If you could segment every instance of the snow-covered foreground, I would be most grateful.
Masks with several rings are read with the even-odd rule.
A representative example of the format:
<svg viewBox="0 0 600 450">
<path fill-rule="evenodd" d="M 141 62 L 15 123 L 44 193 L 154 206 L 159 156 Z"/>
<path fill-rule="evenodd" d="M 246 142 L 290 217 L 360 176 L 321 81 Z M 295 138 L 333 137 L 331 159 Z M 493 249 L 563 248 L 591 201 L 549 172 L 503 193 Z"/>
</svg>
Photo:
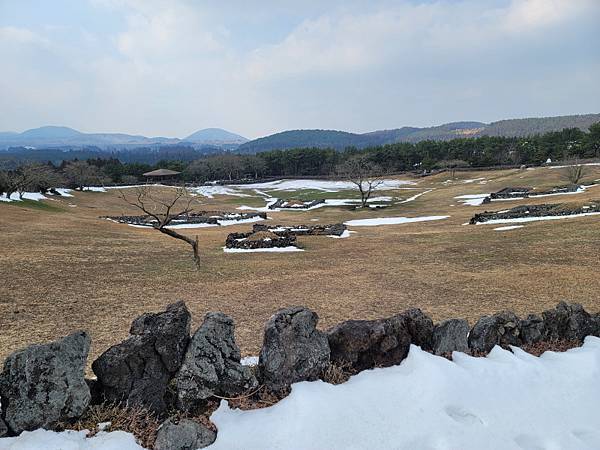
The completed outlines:
<svg viewBox="0 0 600 450">
<path fill-rule="evenodd" d="M 600 448 L 600 420 L 596 411 L 600 400 L 600 338 L 588 337 L 583 347 L 563 353 L 547 352 L 538 359 L 517 348 L 513 353 L 496 347 L 486 358 L 476 358 L 455 352 L 453 361 L 432 355 L 412 346 L 408 358 L 399 366 L 362 372 L 345 383 L 335 386 L 323 382 L 299 383 L 293 386 L 291 395 L 270 408 L 250 411 L 231 410 L 224 400 L 211 418 L 219 430 L 217 439 L 211 450 L 295 449 L 312 450 L 333 448 L 356 449 L 594 449 Z"/>
<path fill-rule="evenodd" d="M 210 418 L 220 430 L 211 450 L 252 450 L 391 449 L 503 449 L 600 449 L 600 422 L 596 408 L 600 401 L 600 338 L 587 337 L 583 346 L 563 353 L 548 352 L 537 358 L 515 347 L 512 353 L 496 346 L 485 359 L 454 352 L 452 361 L 430 354 L 412 345 L 408 357 L 399 366 L 365 371 L 338 386 L 319 381 L 294 384 L 288 397 L 268 408 L 248 411 L 232 410 L 224 400 Z M 85 440 L 85 432 L 54 432 L 39 430 L 13 438 L 0 439 L 0 450 L 141 450 L 130 435 L 121 432 L 103 433 Z M 245 364 L 256 364 L 256 357 L 244 358 Z"/>
<path fill-rule="evenodd" d="M 387 225 L 402 224 L 420 222 L 441 220 L 449 218 L 451 216 L 424 216 L 422 217 L 415 217 L 411 218 L 407 217 L 392 217 L 382 218 L 364 219 L 360 219 L 352 220 L 345 222 L 345 225 L 350 226 L 372 226 Z"/>
<path fill-rule="evenodd" d="M 118 431 L 107 433 L 102 432 L 91 438 L 87 439 L 85 431 L 78 432 L 74 431 L 69 431 L 58 433 L 41 429 L 31 432 L 23 432 L 18 438 L 0 438 L 0 450 L 145 450 L 137 444 L 133 435 L 124 432 Z"/>
</svg>

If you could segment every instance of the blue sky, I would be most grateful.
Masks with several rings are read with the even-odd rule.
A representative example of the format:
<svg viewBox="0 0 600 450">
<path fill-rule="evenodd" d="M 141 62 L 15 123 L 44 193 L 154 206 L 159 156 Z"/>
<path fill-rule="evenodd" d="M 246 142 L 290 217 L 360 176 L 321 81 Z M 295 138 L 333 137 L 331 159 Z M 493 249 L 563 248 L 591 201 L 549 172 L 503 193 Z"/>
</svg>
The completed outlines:
<svg viewBox="0 0 600 450">
<path fill-rule="evenodd" d="M 310 128 L 337 129 L 360 132 L 404 126 L 426 126 L 461 120 L 491 121 L 507 118 L 600 112 L 600 0 L 463 0 L 281 1 L 103 0 L 0 0 L 0 95 L 1 103 L 0 130 L 21 131 L 46 124 L 63 125 L 90 132 L 114 132 L 182 137 L 205 127 L 222 127 L 252 138 L 287 129 Z"/>
</svg>

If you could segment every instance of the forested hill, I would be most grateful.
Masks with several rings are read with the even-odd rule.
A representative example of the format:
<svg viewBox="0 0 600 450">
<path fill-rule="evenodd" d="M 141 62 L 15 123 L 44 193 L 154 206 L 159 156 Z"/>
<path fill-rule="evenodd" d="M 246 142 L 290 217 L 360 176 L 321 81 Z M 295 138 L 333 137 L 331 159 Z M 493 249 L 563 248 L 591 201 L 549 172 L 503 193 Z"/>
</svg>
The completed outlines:
<svg viewBox="0 0 600 450">
<path fill-rule="evenodd" d="M 520 137 L 562 130 L 566 128 L 578 128 L 586 132 L 591 124 L 600 122 L 600 114 L 581 115 L 503 120 L 488 124 L 480 122 L 456 122 L 428 128 L 406 127 L 389 130 L 384 130 L 360 134 L 331 130 L 300 130 L 286 131 L 250 141 L 240 145 L 237 152 L 249 154 L 270 150 L 300 148 L 332 148 L 340 150 L 349 147 L 363 148 L 403 142 L 409 142 L 414 143 L 427 140 L 446 141 L 458 138 L 489 136 Z"/>
</svg>

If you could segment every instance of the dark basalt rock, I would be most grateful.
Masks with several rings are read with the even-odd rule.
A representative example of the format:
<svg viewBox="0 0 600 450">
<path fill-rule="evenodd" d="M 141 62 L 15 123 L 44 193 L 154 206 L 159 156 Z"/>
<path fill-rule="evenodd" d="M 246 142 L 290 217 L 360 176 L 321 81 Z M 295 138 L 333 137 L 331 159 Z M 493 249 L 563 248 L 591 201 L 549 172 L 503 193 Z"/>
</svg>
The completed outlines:
<svg viewBox="0 0 600 450">
<path fill-rule="evenodd" d="M 402 313 L 406 320 L 406 326 L 411 338 L 411 343 L 418 346 L 427 351 L 432 349 L 432 341 L 434 326 L 432 319 L 417 308 L 412 308 Z"/>
<path fill-rule="evenodd" d="M 280 391 L 285 389 L 293 383 L 301 381 L 312 381 L 317 379 L 329 365 L 330 350 L 327 336 L 316 328 L 318 317 L 316 313 L 304 307 L 297 306 L 280 310 L 271 317 L 265 327 L 263 345 L 260 352 L 258 368 L 261 380 L 267 388 L 273 391 Z"/>
<path fill-rule="evenodd" d="M 469 351 L 468 341 L 469 325 L 467 321 L 463 319 L 449 319 L 436 325 L 433 332 L 433 352 L 437 355 L 447 354 L 454 351 L 465 352 Z"/>
<path fill-rule="evenodd" d="M 555 309 L 542 312 L 545 326 L 545 340 L 575 340 L 582 341 L 586 336 L 595 334 L 595 322 L 580 304 L 569 304 L 564 302 L 560 302 Z"/>
<path fill-rule="evenodd" d="M 168 383 L 180 367 L 189 338 L 190 324 L 190 314 L 183 301 L 167 306 L 166 311 L 157 314 L 147 313 L 134 320 L 131 327 L 129 338 L 105 351 L 91 366 L 97 376 L 103 399 L 110 402 L 127 402 L 132 405 L 140 405 L 160 414 L 166 409 L 165 394 Z"/>
<path fill-rule="evenodd" d="M 341 223 L 335 223 L 337 224 L 319 225 L 313 225 L 309 226 L 305 225 L 296 225 L 292 226 L 256 224 L 253 225 L 253 233 L 264 231 L 270 232 L 283 237 L 292 235 L 297 236 L 309 235 L 314 236 L 318 235 L 341 236 L 347 228 L 345 224 Z"/>
<path fill-rule="evenodd" d="M 204 425 L 190 419 L 181 419 L 178 423 L 174 423 L 170 418 L 162 424 L 158 430 L 154 446 L 154 450 L 194 450 L 207 447 L 216 441 L 217 433 Z"/>
<path fill-rule="evenodd" d="M 192 338 L 185 355 L 183 363 L 176 377 L 177 404 L 180 409 L 190 411 L 201 405 L 203 400 L 209 398 L 215 394 L 228 397 L 236 396 L 257 387 L 258 383 L 249 367 L 240 364 L 240 351 L 234 340 L 234 323 L 232 318 L 222 313 L 208 313 L 204 321 Z"/>
<path fill-rule="evenodd" d="M 470 349 L 476 352 L 488 352 L 496 345 L 504 346 L 513 345 L 517 346 L 521 344 L 520 332 L 519 328 L 520 320 L 515 314 L 509 311 L 505 311 L 494 315 L 481 317 L 471 331 L 468 340 Z"/>
<path fill-rule="evenodd" d="M 545 336 L 545 324 L 543 318 L 538 315 L 529 314 L 526 319 L 522 319 L 519 324 L 520 332 L 520 340 L 523 345 L 533 344 L 543 340 Z"/>
<path fill-rule="evenodd" d="M 84 373 L 91 340 L 87 333 L 80 331 L 48 344 L 33 345 L 13 353 L 6 359 L 3 371 L 0 375 L 0 392 L 3 419 L 12 433 L 18 434 L 26 430 L 30 431 L 39 428 L 49 428 L 58 422 L 79 418 L 90 402 L 90 391 L 84 379 Z"/>
<path fill-rule="evenodd" d="M 360 371 L 376 367 L 386 367 L 399 364 L 408 354 L 411 341 L 411 336 L 405 315 L 397 315 L 392 317 L 378 320 L 350 320 L 336 325 L 327 332 L 331 354 L 331 362 L 340 365 L 349 365 L 354 371 Z"/>
</svg>

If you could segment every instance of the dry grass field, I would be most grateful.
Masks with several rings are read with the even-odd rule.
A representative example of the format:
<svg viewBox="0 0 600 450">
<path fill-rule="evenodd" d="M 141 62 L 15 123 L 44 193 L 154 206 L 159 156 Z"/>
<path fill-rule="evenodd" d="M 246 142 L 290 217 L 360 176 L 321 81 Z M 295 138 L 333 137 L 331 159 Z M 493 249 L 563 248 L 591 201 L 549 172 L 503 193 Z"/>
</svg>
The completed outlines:
<svg viewBox="0 0 600 450">
<path fill-rule="evenodd" d="M 495 203 L 481 206 L 466 206 L 454 198 L 460 195 L 492 192 L 508 186 L 547 187 L 566 183 L 561 169 L 540 168 L 526 171 L 461 172 L 451 181 L 447 173 L 415 180 L 414 190 L 398 190 L 381 194 L 404 198 L 432 189 L 414 201 L 396 204 L 388 209 L 355 211 L 345 207 L 328 207 L 302 212 L 269 212 L 270 224 L 328 223 L 371 217 L 449 215 L 447 220 L 397 225 L 355 228 L 351 238 L 307 237 L 298 238 L 306 252 L 225 254 L 222 249 L 227 233 L 250 230 L 252 224 L 184 230 L 187 234 L 199 236 L 203 260 L 202 270 L 195 271 L 188 245 L 159 233 L 103 220 L 98 216 L 136 212 L 119 199 L 116 191 L 75 193 L 73 198 L 57 197 L 41 202 L 0 203 L 0 358 L 29 343 L 54 339 L 78 328 L 90 331 L 93 340 L 91 360 L 110 345 L 125 338 L 132 319 L 143 312 L 162 310 L 167 303 L 185 299 L 197 326 L 207 311 L 220 310 L 236 318 L 238 342 L 244 355 L 256 354 L 261 342 L 263 324 L 276 309 L 291 305 L 306 305 L 318 312 L 322 329 L 349 318 L 370 319 L 394 314 L 410 307 L 421 307 L 436 320 L 463 316 L 471 321 L 483 314 L 510 308 L 518 313 L 538 312 L 564 300 L 580 302 L 591 311 L 600 311 L 600 216 L 526 223 L 524 228 L 499 233 L 493 225 L 463 226 L 477 211 L 506 209 L 520 204 L 575 202 L 600 198 L 600 185 L 579 194 Z M 197 196 L 194 204 L 197 209 L 234 211 L 240 204 L 264 206 L 262 198 L 217 196 L 213 199 Z M 588 167 L 584 181 L 600 180 L 600 166 Z M 349 197 L 349 192 L 337 192 L 329 197 Z M 299 196 L 312 197 L 315 192 L 298 192 Z"/>
</svg>

